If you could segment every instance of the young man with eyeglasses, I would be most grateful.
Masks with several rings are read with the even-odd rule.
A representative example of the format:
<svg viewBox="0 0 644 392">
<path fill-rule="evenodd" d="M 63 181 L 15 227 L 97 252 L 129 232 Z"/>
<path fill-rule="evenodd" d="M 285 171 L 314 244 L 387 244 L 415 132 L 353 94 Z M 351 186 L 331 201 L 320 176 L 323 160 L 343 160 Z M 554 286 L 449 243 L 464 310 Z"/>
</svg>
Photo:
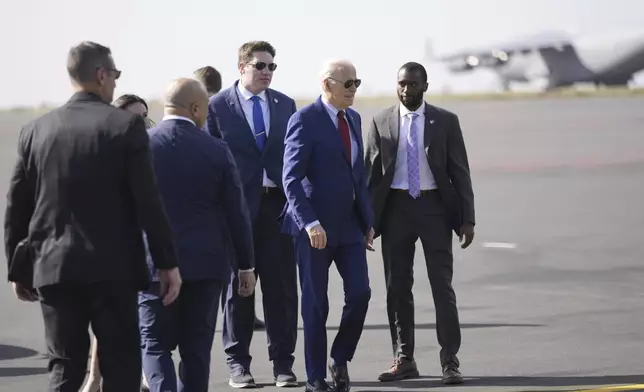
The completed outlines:
<svg viewBox="0 0 644 392">
<path fill-rule="evenodd" d="M 274 61 L 276 51 L 270 43 L 263 41 L 253 41 L 242 44 L 238 52 L 238 68 L 241 76 L 233 85 L 210 98 L 209 109 L 206 129 L 215 137 L 222 137 L 227 143 L 234 157 L 243 183 L 245 198 L 251 212 L 256 260 L 255 270 L 261 285 L 264 313 L 268 343 L 269 358 L 273 363 L 273 376 L 277 387 L 297 387 L 297 379 L 292 370 L 297 337 L 298 305 L 297 278 L 292 239 L 281 233 L 278 220 L 286 201 L 282 184 L 282 172 L 285 134 L 288 120 L 296 110 L 295 101 L 284 94 L 269 88 L 277 65 Z M 224 308 L 223 339 L 230 375 L 229 385 L 236 388 L 254 387 L 255 383 L 250 370 L 251 358 L 249 351 L 255 317 L 254 306 L 254 297 L 241 298 L 234 289 L 237 283 L 234 275 L 231 280 Z"/>
</svg>

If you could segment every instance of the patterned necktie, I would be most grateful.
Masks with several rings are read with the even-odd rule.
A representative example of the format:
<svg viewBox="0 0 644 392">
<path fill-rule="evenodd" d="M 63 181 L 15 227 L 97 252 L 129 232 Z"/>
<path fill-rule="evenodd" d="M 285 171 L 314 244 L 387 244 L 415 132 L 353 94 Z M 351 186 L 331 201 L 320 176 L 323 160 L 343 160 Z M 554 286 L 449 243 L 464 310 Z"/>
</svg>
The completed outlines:
<svg viewBox="0 0 644 392">
<path fill-rule="evenodd" d="M 350 161 L 351 159 L 351 145 L 350 132 L 348 123 L 345 118 L 345 114 L 344 111 L 338 111 L 338 129 L 343 143 L 347 151 Z"/>
<path fill-rule="evenodd" d="M 263 112 L 260 103 L 260 96 L 254 96 L 250 98 L 253 102 L 253 118 L 254 132 L 257 144 L 260 151 L 262 151 L 267 139 L 266 130 L 264 122 Z"/>
<path fill-rule="evenodd" d="M 418 132 L 416 123 L 414 120 L 417 115 L 416 113 L 409 113 L 408 116 L 409 130 L 407 140 L 407 158 L 408 180 L 408 186 L 409 194 L 414 198 L 420 197 L 420 181 L 418 149 Z"/>
</svg>

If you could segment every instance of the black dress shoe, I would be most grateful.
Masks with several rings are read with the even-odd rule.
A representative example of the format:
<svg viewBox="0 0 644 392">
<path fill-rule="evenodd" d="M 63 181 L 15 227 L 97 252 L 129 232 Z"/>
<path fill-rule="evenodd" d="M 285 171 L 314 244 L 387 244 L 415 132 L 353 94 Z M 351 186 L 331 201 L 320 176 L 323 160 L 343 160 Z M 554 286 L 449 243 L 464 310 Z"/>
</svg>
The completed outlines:
<svg viewBox="0 0 644 392">
<path fill-rule="evenodd" d="M 461 384 L 464 382 L 462 374 L 460 372 L 458 367 L 454 365 L 446 365 L 443 369 L 442 383 L 446 385 L 450 385 Z"/>
<path fill-rule="evenodd" d="M 328 366 L 333 382 L 333 387 L 335 392 L 349 392 L 351 388 L 350 379 L 348 372 L 348 368 L 345 366 L 338 366 L 333 363 L 330 360 Z"/>
<path fill-rule="evenodd" d="M 334 392 L 334 391 L 328 384 L 325 380 L 320 380 L 312 382 L 308 381 L 307 382 L 305 388 L 305 392 Z"/>
<path fill-rule="evenodd" d="M 254 330 L 264 330 L 265 328 L 265 323 L 261 320 L 256 317 L 255 316 L 253 327 Z"/>
</svg>

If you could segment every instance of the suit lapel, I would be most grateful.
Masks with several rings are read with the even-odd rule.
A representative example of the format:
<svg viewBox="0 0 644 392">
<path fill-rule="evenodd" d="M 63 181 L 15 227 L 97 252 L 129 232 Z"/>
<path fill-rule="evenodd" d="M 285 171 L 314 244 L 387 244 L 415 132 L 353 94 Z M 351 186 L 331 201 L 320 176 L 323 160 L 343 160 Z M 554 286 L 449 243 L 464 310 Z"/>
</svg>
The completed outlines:
<svg viewBox="0 0 644 392">
<path fill-rule="evenodd" d="M 397 156 L 398 147 L 400 135 L 400 110 L 399 105 L 392 108 L 387 120 L 387 124 L 388 126 L 384 129 L 388 130 L 390 139 L 392 142 L 388 149 L 383 151 L 383 159 L 386 165 L 386 170 L 390 168 L 396 162 Z"/>
<path fill-rule="evenodd" d="M 361 131 L 357 127 L 357 121 L 354 121 L 353 114 L 347 110 L 345 111 L 350 129 L 350 132 L 352 132 L 356 142 L 358 148 L 357 155 L 358 157 L 363 156 L 361 145 L 362 145 L 361 140 Z M 348 157 L 351 164 L 352 160 L 351 157 Z M 344 154 L 347 155 L 349 154 Z"/>
<path fill-rule="evenodd" d="M 430 150 L 435 134 L 438 130 L 438 126 L 439 126 L 437 113 L 435 109 L 429 104 L 425 104 L 425 114 L 424 137 L 424 150 L 427 157 L 430 158 Z"/>
<path fill-rule="evenodd" d="M 270 89 L 266 89 L 266 97 L 269 109 L 269 119 L 270 125 L 269 125 L 267 141 L 265 146 L 263 150 L 263 155 L 268 150 L 269 146 L 276 142 L 279 138 L 279 135 L 277 135 L 279 126 L 278 119 L 278 99 L 272 96 Z"/>
<path fill-rule="evenodd" d="M 227 96 L 226 101 L 234 117 L 243 124 L 242 128 L 238 130 L 239 137 L 247 140 L 247 142 L 251 142 L 255 147 L 255 148 L 259 153 L 259 148 L 257 147 L 257 143 L 253 135 L 253 131 L 249 125 L 243 110 L 239 96 L 237 93 L 237 81 L 229 91 Z"/>
</svg>

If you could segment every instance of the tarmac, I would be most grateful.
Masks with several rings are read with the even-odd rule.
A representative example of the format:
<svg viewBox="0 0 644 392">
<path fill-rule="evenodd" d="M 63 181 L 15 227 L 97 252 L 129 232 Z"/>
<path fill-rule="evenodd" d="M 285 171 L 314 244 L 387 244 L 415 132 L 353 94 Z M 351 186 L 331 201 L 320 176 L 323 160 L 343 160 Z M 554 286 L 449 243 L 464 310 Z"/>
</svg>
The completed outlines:
<svg viewBox="0 0 644 392">
<path fill-rule="evenodd" d="M 375 243 L 377 251 L 368 255 L 373 296 L 362 340 L 349 368 L 354 391 L 551 391 L 596 390 L 611 391 L 644 390 L 644 263 L 641 245 L 644 222 L 644 97 L 627 98 L 537 99 L 506 101 L 443 102 L 440 106 L 459 114 L 472 169 L 477 219 L 475 243 L 464 251 L 454 242 L 455 282 L 464 342 L 459 355 L 466 382 L 462 386 L 446 387 L 441 385 L 433 305 L 421 246 L 417 246 L 415 283 L 417 360 L 422 377 L 397 383 L 379 383 L 376 376 L 390 365 L 392 358 L 386 314 L 384 282 L 379 240 Z M 0 392 L 46 390 L 47 374 L 42 321 L 38 305 L 23 303 L 14 298 L 9 285 L 0 287 Z M 5 195 L 15 155 L 17 131 L 28 118 L 4 113 L 0 119 L 3 140 L 0 146 L 0 189 Z M 265 332 L 256 332 L 252 347 L 252 372 L 263 392 L 276 392 L 267 355 Z M 210 391 L 230 390 L 218 329 L 213 350 Z M 343 302 L 343 291 L 337 271 L 331 272 L 330 292 L 329 339 L 335 337 Z M 305 381 L 302 334 L 300 329 L 295 368 L 298 378 Z M 371 116 L 380 108 L 358 103 L 366 134 Z"/>
</svg>

